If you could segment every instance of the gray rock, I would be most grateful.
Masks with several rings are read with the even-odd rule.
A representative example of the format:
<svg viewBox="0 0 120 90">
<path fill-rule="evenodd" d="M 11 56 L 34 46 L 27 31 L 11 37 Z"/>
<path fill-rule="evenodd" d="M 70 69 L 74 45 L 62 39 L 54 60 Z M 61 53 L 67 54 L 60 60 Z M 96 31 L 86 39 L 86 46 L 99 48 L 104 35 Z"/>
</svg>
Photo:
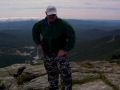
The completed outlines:
<svg viewBox="0 0 120 90">
<path fill-rule="evenodd" d="M 120 66 L 115 63 L 110 63 L 107 61 L 84 61 L 78 62 L 78 61 L 76 62 L 71 62 L 72 75 L 73 81 L 78 81 L 78 82 L 73 84 L 73 90 L 113 90 L 111 85 L 104 83 L 104 80 L 99 78 L 100 72 L 101 73 L 114 85 L 115 85 L 120 88 Z M 39 90 L 45 90 L 45 88 L 49 86 L 48 80 L 47 77 L 46 71 L 43 64 L 37 65 L 39 64 L 34 65 L 26 64 L 15 64 L 4 68 L 0 68 L 0 89 L 5 87 L 5 90 Z M 10 74 L 15 74 L 20 67 L 24 67 L 22 66 L 26 66 L 26 69 L 23 71 L 21 75 L 26 77 L 24 78 L 19 78 L 26 81 L 20 85 L 19 86 L 17 79 L 11 76 Z M 27 77 L 27 79 L 25 78 Z M 98 78 L 96 78 L 97 76 Z M 25 80 L 29 80 L 27 81 Z M 85 79 L 85 83 L 84 81 Z M 4 87 L 3 86 L 4 84 Z"/>
<path fill-rule="evenodd" d="M 49 83 L 48 85 L 47 76 L 46 74 L 45 76 L 43 76 L 36 78 L 32 80 L 28 83 L 27 83 L 23 86 L 22 90 L 44 90 L 47 86 L 48 88 Z"/>
<path fill-rule="evenodd" d="M 108 73 L 110 74 L 106 73 L 105 75 L 109 81 L 113 83 L 114 85 L 118 86 L 119 90 L 120 88 L 120 74 L 114 74 L 110 73 L 112 74 Z"/>
<path fill-rule="evenodd" d="M 26 66 L 27 67 L 31 65 L 27 64 L 14 64 L 12 65 L 7 67 L 1 68 L 0 69 L 0 77 L 8 77 L 12 75 L 12 74 L 16 74 L 18 69 L 21 67 Z"/>
<path fill-rule="evenodd" d="M 73 86 L 73 90 L 113 90 L 110 86 L 106 85 L 103 81 L 99 80 L 96 81 L 92 82 L 91 82 L 81 85 L 77 84 Z"/>
<path fill-rule="evenodd" d="M 15 79 L 12 77 L 6 77 L 4 78 L 3 78 L 1 83 L 4 85 L 5 89 L 6 90 L 18 90 L 18 87 L 16 79 Z"/>
<path fill-rule="evenodd" d="M 95 73 L 87 73 L 75 72 L 76 73 L 72 73 L 72 79 L 75 80 L 82 80 L 86 78 L 88 78 L 91 77 L 89 78 L 93 77 L 93 78 L 98 76 L 98 74 L 97 73 L 93 74 Z"/>
<path fill-rule="evenodd" d="M 46 72 L 45 69 L 43 65 L 30 65 L 26 67 L 26 69 L 22 72 L 25 73 L 27 72 L 37 74 L 39 75 L 43 75 L 47 73 Z"/>
</svg>

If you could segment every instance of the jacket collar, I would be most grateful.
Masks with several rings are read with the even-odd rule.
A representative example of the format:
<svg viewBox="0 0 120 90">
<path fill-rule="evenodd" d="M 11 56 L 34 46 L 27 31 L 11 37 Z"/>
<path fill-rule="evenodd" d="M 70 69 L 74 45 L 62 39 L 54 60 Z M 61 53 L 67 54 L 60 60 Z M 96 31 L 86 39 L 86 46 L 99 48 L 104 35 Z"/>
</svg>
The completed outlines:
<svg viewBox="0 0 120 90">
<path fill-rule="evenodd" d="M 44 22 L 46 26 L 50 25 L 48 24 L 48 20 L 47 17 L 45 17 Z M 52 24 L 56 23 L 58 20 L 58 16 L 56 19 Z"/>
</svg>

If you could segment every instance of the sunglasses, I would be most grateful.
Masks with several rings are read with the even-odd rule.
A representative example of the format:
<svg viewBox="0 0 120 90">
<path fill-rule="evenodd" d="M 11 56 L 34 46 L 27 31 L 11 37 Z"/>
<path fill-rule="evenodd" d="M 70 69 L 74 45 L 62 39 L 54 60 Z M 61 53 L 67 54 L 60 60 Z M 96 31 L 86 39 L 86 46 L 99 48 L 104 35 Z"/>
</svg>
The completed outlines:
<svg viewBox="0 0 120 90">
<path fill-rule="evenodd" d="M 53 17 L 57 15 L 55 14 L 51 14 L 53 15 L 47 15 L 51 17 L 52 16 Z"/>
</svg>

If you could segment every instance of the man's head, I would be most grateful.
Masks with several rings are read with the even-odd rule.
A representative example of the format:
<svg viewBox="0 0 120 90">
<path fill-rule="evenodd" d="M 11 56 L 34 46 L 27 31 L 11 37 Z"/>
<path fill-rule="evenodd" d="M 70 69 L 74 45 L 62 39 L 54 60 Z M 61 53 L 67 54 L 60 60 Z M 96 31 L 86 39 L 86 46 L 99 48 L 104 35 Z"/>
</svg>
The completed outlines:
<svg viewBox="0 0 120 90">
<path fill-rule="evenodd" d="M 49 23 L 52 22 L 54 22 L 57 16 L 57 11 L 55 7 L 53 6 L 48 6 L 45 13 L 46 13 L 46 15 L 48 19 Z"/>
</svg>

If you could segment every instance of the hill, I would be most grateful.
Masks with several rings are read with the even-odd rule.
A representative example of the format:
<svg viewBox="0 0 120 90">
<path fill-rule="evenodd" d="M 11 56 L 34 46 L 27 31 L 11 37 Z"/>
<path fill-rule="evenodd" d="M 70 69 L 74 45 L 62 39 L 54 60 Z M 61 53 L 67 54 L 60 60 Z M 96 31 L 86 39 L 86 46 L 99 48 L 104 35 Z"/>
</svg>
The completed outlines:
<svg viewBox="0 0 120 90">
<path fill-rule="evenodd" d="M 111 57 L 112 54 L 120 51 L 119 45 L 120 45 L 119 41 L 120 29 L 120 20 L 78 20 L 68 19 L 65 21 L 67 21 L 72 25 L 75 30 L 76 34 L 76 43 L 75 48 L 71 51 L 70 56 L 71 60 L 79 60 L 93 58 L 91 59 L 107 58 Z M 34 20 L 30 19 L 32 20 L 14 20 L 0 21 L 0 58 L 1 62 L 0 66 L 2 67 L 8 65 L 16 63 L 24 62 L 27 60 L 32 60 L 34 56 L 35 58 L 36 52 L 36 48 L 34 47 L 35 45 L 32 39 L 32 28 L 35 23 L 40 20 Z M 114 36 L 115 40 L 113 42 L 112 40 Z M 40 56 L 42 56 L 41 54 L 40 52 Z M 30 48 L 33 47 L 33 49 Z M 112 42 L 109 41 L 111 40 Z"/>
</svg>

